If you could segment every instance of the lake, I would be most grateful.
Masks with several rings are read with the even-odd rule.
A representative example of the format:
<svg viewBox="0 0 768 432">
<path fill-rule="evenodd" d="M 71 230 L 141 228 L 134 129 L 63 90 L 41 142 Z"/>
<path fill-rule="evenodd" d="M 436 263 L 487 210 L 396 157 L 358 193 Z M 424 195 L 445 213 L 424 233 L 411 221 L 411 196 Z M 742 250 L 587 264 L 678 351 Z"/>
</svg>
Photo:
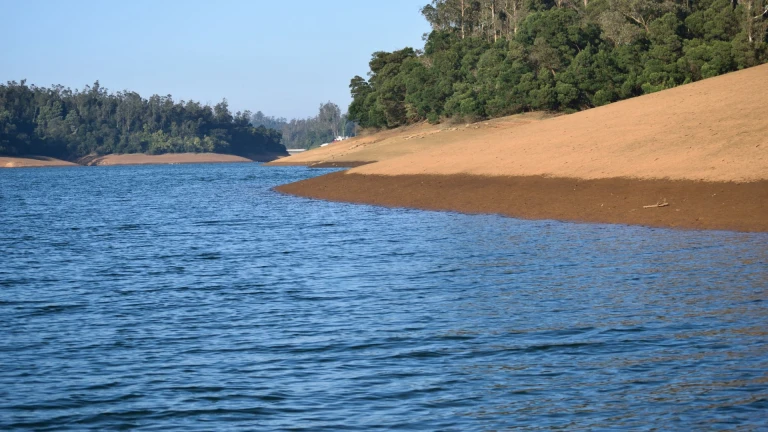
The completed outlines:
<svg viewBox="0 0 768 432">
<path fill-rule="evenodd" d="M 270 188 L 330 171 L 293 167 L 265 167 L 255 164 L 7 169 L 0 176 L 0 430 L 349 430 L 652 429 L 669 430 L 768 429 L 768 235 L 518 220 L 490 215 L 469 215 L 333 203 L 280 195 Z"/>
</svg>

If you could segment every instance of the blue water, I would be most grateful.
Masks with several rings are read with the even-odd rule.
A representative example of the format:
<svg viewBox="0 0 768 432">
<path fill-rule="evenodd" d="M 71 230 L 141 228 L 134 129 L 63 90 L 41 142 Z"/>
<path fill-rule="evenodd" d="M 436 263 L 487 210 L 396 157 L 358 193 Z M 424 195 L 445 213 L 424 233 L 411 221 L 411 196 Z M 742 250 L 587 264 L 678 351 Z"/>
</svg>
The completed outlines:
<svg viewBox="0 0 768 432">
<path fill-rule="evenodd" d="M 768 235 L 683 231 L 609 225 L 576 224 L 360 206 L 301 199 L 272 192 L 271 187 L 325 172 L 300 168 L 269 168 L 251 164 L 2 170 L 0 178 L 0 430 L 367 430 L 635 429 L 692 430 L 768 428 Z"/>
</svg>

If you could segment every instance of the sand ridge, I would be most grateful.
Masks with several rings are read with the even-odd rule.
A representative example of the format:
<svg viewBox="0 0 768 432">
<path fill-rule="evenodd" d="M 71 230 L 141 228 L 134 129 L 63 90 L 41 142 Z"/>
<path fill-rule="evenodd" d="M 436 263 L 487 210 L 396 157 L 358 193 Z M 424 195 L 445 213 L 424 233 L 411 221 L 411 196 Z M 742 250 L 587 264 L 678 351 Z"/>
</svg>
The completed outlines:
<svg viewBox="0 0 768 432">
<path fill-rule="evenodd" d="M 19 168 L 42 167 L 54 167 L 77 166 L 77 164 L 58 159 L 48 157 L 40 156 L 7 157 L 3 156 L 0 156 L 0 168 Z"/>
<path fill-rule="evenodd" d="M 249 158 L 227 154 L 209 153 L 168 153 L 160 155 L 132 154 L 91 155 L 78 159 L 75 163 L 48 157 L 36 156 L 14 157 L 0 157 L 0 168 L 64 166 L 102 166 L 176 164 L 219 163 L 265 162 L 277 159 L 282 155 L 262 154 Z"/>
<path fill-rule="evenodd" d="M 82 158 L 79 163 L 89 166 L 135 165 L 166 164 L 219 163 L 246 162 L 252 162 L 252 160 L 247 158 L 233 155 L 212 153 L 169 153 L 160 155 L 134 154 L 129 154 L 97 156 Z"/>
</svg>

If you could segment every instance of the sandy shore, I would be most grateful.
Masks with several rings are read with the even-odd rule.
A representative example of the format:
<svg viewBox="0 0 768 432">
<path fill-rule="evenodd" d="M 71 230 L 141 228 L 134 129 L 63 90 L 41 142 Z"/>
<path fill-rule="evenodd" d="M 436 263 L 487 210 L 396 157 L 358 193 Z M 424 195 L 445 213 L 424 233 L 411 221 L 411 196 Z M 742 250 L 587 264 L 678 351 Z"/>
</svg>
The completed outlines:
<svg viewBox="0 0 768 432">
<path fill-rule="evenodd" d="M 84 158 L 79 161 L 82 165 L 93 166 L 136 165 L 169 164 L 212 163 L 252 162 L 252 159 L 232 155 L 211 153 L 171 153 L 159 155 L 133 154 L 111 155 Z"/>
<path fill-rule="evenodd" d="M 422 125 L 344 143 L 345 147 L 334 145 L 280 160 L 280 164 L 298 163 L 308 165 L 333 161 L 378 161 L 341 173 L 280 187 L 280 191 L 311 197 L 342 201 L 469 212 L 498 213 L 525 218 L 620 223 L 689 228 L 767 231 L 768 127 L 768 64 L 571 115 L 549 118 L 527 118 L 521 116 L 452 128 Z M 405 147 L 415 139 L 418 149 L 394 155 L 391 148 Z M 642 207 L 666 200 L 669 206 L 647 209 Z"/>
<path fill-rule="evenodd" d="M 208 153 L 177 153 L 158 155 L 134 154 L 109 155 L 101 156 L 88 156 L 81 158 L 75 163 L 47 157 L 39 156 L 11 157 L 0 157 L 0 168 L 65 166 L 107 166 L 132 165 L 179 164 L 210 163 L 257 162 L 268 162 L 279 158 L 284 155 L 265 154 L 255 155 L 250 158 L 226 154 Z"/>
<path fill-rule="evenodd" d="M 77 164 L 53 158 L 40 156 L 10 157 L 6 157 L 0 156 L 0 168 L 18 168 L 41 167 L 68 166 L 77 166 Z"/>
<path fill-rule="evenodd" d="M 686 180 L 593 179 L 551 178 L 538 176 L 508 177 L 421 175 L 388 176 L 351 174 L 340 172 L 278 187 L 277 191 L 308 197 L 342 202 L 363 203 L 392 207 L 403 207 L 476 213 L 500 214 L 523 219 L 548 219 L 585 222 L 631 224 L 659 227 L 726 230 L 749 232 L 768 232 L 768 181 L 741 183 L 702 182 Z M 644 208 L 665 203 L 669 205 L 662 207 Z"/>
</svg>

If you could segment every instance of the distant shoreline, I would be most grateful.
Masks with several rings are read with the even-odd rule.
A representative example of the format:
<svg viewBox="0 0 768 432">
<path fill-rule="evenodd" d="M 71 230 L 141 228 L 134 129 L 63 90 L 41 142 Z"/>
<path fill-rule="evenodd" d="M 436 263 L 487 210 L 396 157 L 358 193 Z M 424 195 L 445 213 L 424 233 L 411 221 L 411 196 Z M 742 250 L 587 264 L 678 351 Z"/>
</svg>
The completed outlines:
<svg viewBox="0 0 768 432">
<path fill-rule="evenodd" d="M 175 164 L 216 163 L 270 162 L 285 155 L 269 154 L 255 155 L 249 158 L 229 154 L 207 153 L 168 153 L 160 155 L 134 154 L 118 154 L 98 156 L 90 156 L 78 159 L 77 163 L 48 157 L 38 156 L 24 156 L 20 157 L 0 156 L 0 168 L 26 168 L 49 167 L 96 166 L 154 165 Z"/>
<path fill-rule="evenodd" d="M 40 156 L 26 155 L 21 157 L 0 156 L 0 168 L 29 168 L 52 167 L 80 166 L 78 164 L 54 158 Z"/>
</svg>

